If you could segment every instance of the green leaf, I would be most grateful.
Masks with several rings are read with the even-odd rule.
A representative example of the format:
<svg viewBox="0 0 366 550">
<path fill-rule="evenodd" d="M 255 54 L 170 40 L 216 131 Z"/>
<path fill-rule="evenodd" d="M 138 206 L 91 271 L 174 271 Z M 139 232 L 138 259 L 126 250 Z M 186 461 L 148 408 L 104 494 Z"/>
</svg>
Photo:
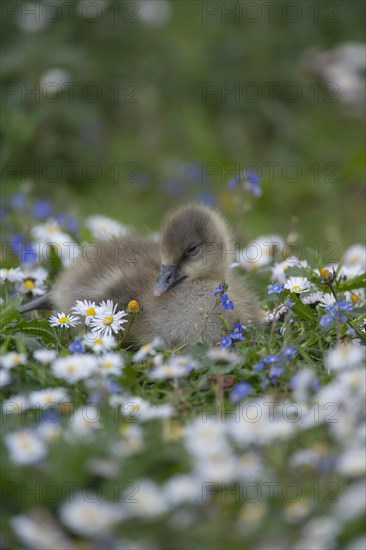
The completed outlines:
<svg viewBox="0 0 366 550">
<path fill-rule="evenodd" d="M 9 296 L 6 300 L 6 307 L 11 307 L 17 310 L 20 310 L 21 305 L 22 301 L 22 296 L 19 294 L 15 294 L 11 296 Z"/>
<path fill-rule="evenodd" d="M 4 331 L 4 328 L 11 323 L 11 322 L 16 321 L 21 319 L 21 316 L 18 310 L 14 307 L 11 306 L 4 309 L 0 312 L 0 326 L 2 331 Z"/>
<path fill-rule="evenodd" d="M 345 281 L 341 281 L 339 284 L 339 290 L 342 291 L 350 290 L 354 289 L 365 288 L 366 286 L 366 273 L 357 276 L 351 279 Z"/>
<path fill-rule="evenodd" d="M 310 320 L 315 321 L 317 317 L 315 313 L 313 312 L 309 306 L 305 304 L 298 298 L 296 296 L 293 292 L 290 296 L 290 300 L 294 302 L 291 308 L 297 315 L 299 317 L 304 320 Z"/>
<path fill-rule="evenodd" d="M 5 331 L 7 333 L 21 333 L 27 335 L 32 335 L 37 337 L 41 339 L 45 344 L 51 343 L 55 345 L 60 345 L 59 340 L 55 331 L 49 324 L 47 320 L 38 320 L 26 321 L 24 320 L 16 324 L 15 326 L 7 327 Z"/>
<path fill-rule="evenodd" d="M 318 278 L 317 274 L 313 272 L 311 268 L 303 266 L 291 266 L 286 269 L 286 276 L 303 277 L 305 277 L 310 280 L 317 278 Z"/>
</svg>

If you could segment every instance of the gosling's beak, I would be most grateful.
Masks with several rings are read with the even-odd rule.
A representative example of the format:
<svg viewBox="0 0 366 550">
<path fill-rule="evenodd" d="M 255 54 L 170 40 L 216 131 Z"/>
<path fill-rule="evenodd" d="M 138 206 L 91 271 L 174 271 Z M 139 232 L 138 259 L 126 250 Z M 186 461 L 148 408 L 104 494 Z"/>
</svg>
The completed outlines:
<svg viewBox="0 0 366 550">
<path fill-rule="evenodd" d="M 173 265 L 168 266 L 162 265 L 161 271 L 158 277 L 156 284 L 154 288 L 154 296 L 158 297 L 177 284 L 182 281 L 185 277 L 182 276 L 177 266 Z"/>
</svg>

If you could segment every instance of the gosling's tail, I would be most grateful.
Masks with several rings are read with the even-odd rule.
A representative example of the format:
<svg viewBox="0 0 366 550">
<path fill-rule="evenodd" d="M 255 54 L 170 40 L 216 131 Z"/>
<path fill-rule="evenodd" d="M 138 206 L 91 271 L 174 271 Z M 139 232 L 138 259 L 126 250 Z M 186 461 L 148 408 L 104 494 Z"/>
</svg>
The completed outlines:
<svg viewBox="0 0 366 550">
<path fill-rule="evenodd" d="M 20 313 L 24 313 L 35 310 L 40 309 L 53 309 L 54 306 L 52 301 L 51 294 L 52 293 L 48 293 L 35 299 L 21 306 L 20 311 Z"/>
</svg>

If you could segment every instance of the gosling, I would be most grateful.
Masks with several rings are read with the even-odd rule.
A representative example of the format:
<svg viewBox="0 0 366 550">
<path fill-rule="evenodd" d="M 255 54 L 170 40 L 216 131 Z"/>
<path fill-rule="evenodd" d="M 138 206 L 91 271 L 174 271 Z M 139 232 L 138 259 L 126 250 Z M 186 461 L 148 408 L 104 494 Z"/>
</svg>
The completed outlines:
<svg viewBox="0 0 366 550">
<path fill-rule="evenodd" d="M 136 348 L 158 337 L 166 348 L 171 349 L 198 342 L 217 344 L 225 333 L 222 318 L 227 322 L 226 330 L 231 330 L 238 320 L 245 325 L 250 321 L 258 325 L 260 319 L 259 306 L 252 291 L 230 271 L 231 232 L 227 224 L 218 212 L 204 205 L 193 204 L 182 207 L 168 217 L 163 227 L 159 243 L 137 236 L 132 236 L 99 243 L 100 257 L 95 263 L 80 257 L 60 275 L 51 294 L 51 302 L 58 310 L 67 311 L 79 300 L 91 300 L 97 303 L 111 298 L 122 309 L 132 300 L 136 300 L 142 307 L 142 311 L 134 320 L 124 344 Z M 234 309 L 223 309 L 220 305 L 215 308 L 214 290 L 223 280 L 228 284 L 227 292 L 234 305 Z"/>
</svg>

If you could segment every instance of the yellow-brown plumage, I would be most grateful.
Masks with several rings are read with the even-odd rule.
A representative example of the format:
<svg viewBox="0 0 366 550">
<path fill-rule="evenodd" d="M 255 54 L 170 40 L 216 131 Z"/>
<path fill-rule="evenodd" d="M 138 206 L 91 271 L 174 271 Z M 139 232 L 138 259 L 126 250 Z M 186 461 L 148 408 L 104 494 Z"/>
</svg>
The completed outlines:
<svg viewBox="0 0 366 550">
<path fill-rule="evenodd" d="M 227 320 L 231 328 L 237 320 L 245 324 L 250 320 L 257 324 L 260 318 L 257 300 L 242 280 L 237 278 L 229 269 L 229 257 L 225 254 L 230 248 L 231 236 L 227 224 L 216 211 L 206 206 L 194 204 L 181 208 L 168 217 L 163 227 L 159 243 L 136 235 L 99 243 L 101 255 L 95 263 L 81 257 L 61 274 L 52 293 L 52 301 L 59 311 L 70 310 L 76 300 L 88 299 L 97 302 L 110 299 L 119 304 L 119 309 L 125 308 L 130 300 L 137 300 L 142 306 L 142 312 L 135 320 L 125 345 L 140 346 L 158 336 L 169 349 L 183 344 L 204 341 L 216 344 L 224 334 L 220 314 Z M 234 304 L 234 310 L 228 310 L 218 307 L 205 323 L 206 314 L 212 310 L 215 300 L 212 292 L 223 279 L 228 285 L 228 293 Z"/>
</svg>

